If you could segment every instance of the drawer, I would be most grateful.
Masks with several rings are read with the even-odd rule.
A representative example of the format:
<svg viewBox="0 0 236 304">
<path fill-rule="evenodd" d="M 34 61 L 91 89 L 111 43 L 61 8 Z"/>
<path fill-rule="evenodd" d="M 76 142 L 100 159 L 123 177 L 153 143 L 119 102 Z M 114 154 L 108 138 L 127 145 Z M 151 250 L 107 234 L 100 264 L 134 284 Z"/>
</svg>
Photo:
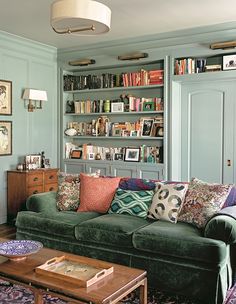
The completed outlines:
<svg viewBox="0 0 236 304">
<path fill-rule="evenodd" d="M 38 185 L 40 186 L 29 187 L 28 190 L 28 195 L 26 196 L 34 195 L 32 194 L 42 193 L 43 191 L 43 185 Z"/>
<path fill-rule="evenodd" d="M 50 172 L 45 172 L 45 185 L 49 183 L 57 183 L 58 179 L 57 171 L 48 171 Z"/>
<path fill-rule="evenodd" d="M 35 173 L 29 174 L 28 177 L 28 186 L 39 185 L 43 185 L 43 174 L 39 172 L 37 173 L 36 171 Z"/>
<path fill-rule="evenodd" d="M 44 191 L 47 192 L 53 191 L 57 191 L 58 185 L 57 183 L 53 183 L 49 184 L 45 184 Z"/>
</svg>

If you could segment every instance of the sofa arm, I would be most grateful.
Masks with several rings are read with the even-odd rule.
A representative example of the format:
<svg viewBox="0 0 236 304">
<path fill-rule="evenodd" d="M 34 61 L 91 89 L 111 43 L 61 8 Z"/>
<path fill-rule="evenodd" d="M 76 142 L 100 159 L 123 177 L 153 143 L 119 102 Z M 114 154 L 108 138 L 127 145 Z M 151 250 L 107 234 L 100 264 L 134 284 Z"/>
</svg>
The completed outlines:
<svg viewBox="0 0 236 304">
<path fill-rule="evenodd" d="M 35 212 L 43 212 L 45 213 L 58 212 L 58 210 L 56 204 L 56 192 L 50 191 L 52 192 L 48 192 L 31 195 L 27 200 L 26 202 L 26 206 L 27 210 Z"/>
<path fill-rule="evenodd" d="M 220 240 L 226 243 L 227 244 L 231 244 L 236 243 L 236 219 L 228 215 L 219 214 L 209 220 L 204 230 L 204 237 Z"/>
</svg>

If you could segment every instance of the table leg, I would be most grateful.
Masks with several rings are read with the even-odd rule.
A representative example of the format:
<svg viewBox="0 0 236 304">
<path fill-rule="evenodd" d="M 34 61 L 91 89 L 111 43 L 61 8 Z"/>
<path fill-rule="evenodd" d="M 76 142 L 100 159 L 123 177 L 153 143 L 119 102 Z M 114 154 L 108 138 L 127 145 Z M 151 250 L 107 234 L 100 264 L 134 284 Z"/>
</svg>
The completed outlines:
<svg viewBox="0 0 236 304">
<path fill-rule="evenodd" d="M 34 294 L 34 301 L 35 299 L 34 303 L 37 304 L 42 304 L 44 303 L 43 299 L 43 295 L 41 291 L 36 289 L 33 290 Z"/>
<path fill-rule="evenodd" d="M 140 285 L 140 294 L 139 301 L 140 299 L 140 304 L 147 304 L 147 281 L 146 277 L 143 281 L 143 285 Z"/>
</svg>

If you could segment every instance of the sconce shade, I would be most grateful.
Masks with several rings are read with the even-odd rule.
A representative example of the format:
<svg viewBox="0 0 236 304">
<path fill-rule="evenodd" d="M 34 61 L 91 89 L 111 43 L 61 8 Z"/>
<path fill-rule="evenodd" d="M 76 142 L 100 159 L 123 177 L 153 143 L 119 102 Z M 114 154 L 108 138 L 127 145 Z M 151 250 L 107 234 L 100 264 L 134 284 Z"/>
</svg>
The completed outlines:
<svg viewBox="0 0 236 304">
<path fill-rule="evenodd" d="M 36 100 L 47 101 L 47 93 L 46 91 L 31 89 L 25 89 L 23 95 L 23 99 L 32 100 Z"/>
<path fill-rule="evenodd" d="M 51 8 L 51 25 L 54 31 L 59 34 L 73 33 L 77 33 L 87 35 L 93 35 L 100 34 L 108 32 L 110 28 L 111 16 L 111 10 L 105 5 L 96 1 L 90 0 L 57 0 L 52 3 Z"/>
<path fill-rule="evenodd" d="M 33 89 L 26 88 L 28 89 L 25 89 L 23 94 L 22 99 L 27 100 L 29 100 L 28 107 L 28 111 L 33 113 L 34 109 L 42 109 L 42 101 L 47 101 L 47 92 L 45 91 Z M 32 102 L 33 100 L 33 104 Z"/>
</svg>

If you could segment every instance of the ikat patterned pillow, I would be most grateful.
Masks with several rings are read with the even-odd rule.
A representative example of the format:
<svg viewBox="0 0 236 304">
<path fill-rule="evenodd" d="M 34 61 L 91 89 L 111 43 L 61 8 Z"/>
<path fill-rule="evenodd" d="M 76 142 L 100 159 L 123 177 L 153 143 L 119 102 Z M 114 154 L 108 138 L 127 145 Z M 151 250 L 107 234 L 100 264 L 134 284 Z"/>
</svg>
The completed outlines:
<svg viewBox="0 0 236 304">
<path fill-rule="evenodd" d="M 148 212 L 148 218 L 155 219 L 159 219 L 167 221 L 174 223 L 177 223 L 178 215 L 182 207 L 185 195 L 189 184 L 182 184 L 178 183 L 170 184 L 164 184 L 159 181 L 156 185 L 155 193 L 153 197 L 151 206 Z"/>
<path fill-rule="evenodd" d="M 193 224 L 200 228 L 203 228 L 209 219 L 222 208 L 233 185 L 227 185 L 212 183 L 212 184 L 204 182 L 196 178 L 193 178 L 189 185 L 185 200 L 178 220 L 181 221 Z"/>
<path fill-rule="evenodd" d="M 153 190 L 141 190 L 139 191 L 125 190 L 118 188 L 116 192 L 108 213 L 126 214 L 128 215 L 137 216 L 142 218 L 146 218 L 147 216 L 148 210 L 151 204 L 153 195 L 154 194 Z"/>
<path fill-rule="evenodd" d="M 77 210 L 79 205 L 80 189 L 80 182 L 79 175 L 77 174 L 67 174 L 63 172 L 60 172 L 58 176 L 58 189 L 57 193 L 56 200 L 57 207 L 59 211 L 73 211 Z"/>
</svg>

